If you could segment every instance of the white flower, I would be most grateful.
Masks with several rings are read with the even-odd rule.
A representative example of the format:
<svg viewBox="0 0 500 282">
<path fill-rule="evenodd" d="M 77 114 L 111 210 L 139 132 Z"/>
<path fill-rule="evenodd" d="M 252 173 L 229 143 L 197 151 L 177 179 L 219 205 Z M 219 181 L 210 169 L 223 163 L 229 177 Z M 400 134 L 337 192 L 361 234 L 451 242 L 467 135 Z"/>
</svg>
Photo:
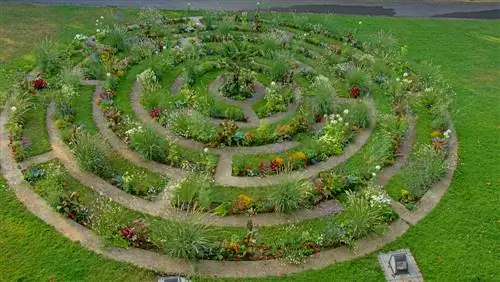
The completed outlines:
<svg viewBox="0 0 500 282">
<path fill-rule="evenodd" d="M 112 74 L 108 72 L 106 75 L 108 77 L 112 76 L 110 75 Z"/>
<path fill-rule="evenodd" d="M 186 4 L 189 6 L 192 4 L 189 2 Z"/>
<path fill-rule="evenodd" d="M 96 23 L 100 22 L 98 21 L 100 20 L 96 19 Z"/>
<path fill-rule="evenodd" d="M 100 31 L 100 29 L 96 29 L 96 32 L 99 33 Z"/>
<path fill-rule="evenodd" d="M 100 16 L 100 19 L 104 19 L 104 17 L 102 16 Z"/>
<path fill-rule="evenodd" d="M 425 92 L 429 92 L 433 91 L 433 88 L 429 87 L 424 89 Z"/>
<path fill-rule="evenodd" d="M 98 23 L 94 24 L 97 26 L 98 26 Z"/>
<path fill-rule="evenodd" d="M 12 106 L 11 109 L 12 112 L 14 112 L 18 109 L 14 106 Z"/>
<path fill-rule="evenodd" d="M 343 112 L 344 115 L 347 115 L 349 112 L 348 108 L 347 110 L 346 108 Z"/>
<path fill-rule="evenodd" d="M 271 86 L 275 86 L 276 84 L 273 80 L 271 83 Z"/>
<path fill-rule="evenodd" d="M 255 3 L 258 5 L 260 5 L 260 2 Z"/>
<path fill-rule="evenodd" d="M 168 48 L 165 46 L 162 47 L 164 51 L 165 50 Z"/>
<path fill-rule="evenodd" d="M 208 148 L 204 148 L 204 153 L 208 153 L 209 149 Z"/>
<path fill-rule="evenodd" d="M 338 114 L 335 115 L 336 118 L 340 118 L 340 115 Z"/>
<path fill-rule="evenodd" d="M 372 177 L 375 177 L 376 175 L 376 173 L 372 172 Z"/>
<path fill-rule="evenodd" d="M 347 128 L 349 125 L 349 123 L 346 122 L 345 125 Z"/>
<path fill-rule="evenodd" d="M 376 165 L 375 168 L 377 171 L 381 169 L 381 166 L 380 165 Z"/>
<path fill-rule="evenodd" d="M 341 118 L 340 116 L 338 119 L 339 122 L 342 122 L 343 120 L 342 116 Z"/>
<path fill-rule="evenodd" d="M 407 72 L 406 71 L 403 75 L 403 77 L 405 77 L 409 76 L 409 73 Z"/>
<path fill-rule="evenodd" d="M 361 25 L 362 23 L 362 21 L 359 21 L 358 24 Z"/>
<path fill-rule="evenodd" d="M 401 80 L 398 78 L 396 78 L 396 81 L 399 82 Z"/>
<path fill-rule="evenodd" d="M 333 120 L 332 122 L 333 124 L 337 124 L 337 120 Z"/>
</svg>

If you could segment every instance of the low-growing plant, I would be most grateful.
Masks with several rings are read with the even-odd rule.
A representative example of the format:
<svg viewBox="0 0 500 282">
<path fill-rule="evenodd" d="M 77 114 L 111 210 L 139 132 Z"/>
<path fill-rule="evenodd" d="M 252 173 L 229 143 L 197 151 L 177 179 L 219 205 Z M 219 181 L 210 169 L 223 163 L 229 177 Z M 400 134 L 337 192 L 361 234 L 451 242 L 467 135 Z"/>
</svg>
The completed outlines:
<svg viewBox="0 0 500 282">
<path fill-rule="evenodd" d="M 118 52 L 123 52 L 128 50 L 130 46 L 129 45 L 127 39 L 127 28 L 116 24 L 106 32 L 105 40 L 104 42 L 111 46 L 111 47 L 116 48 Z"/>
<path fill-rule="evenodd" d="M 364 96 L 370 94 L 371 88 L 371 83 L 370 78 L 368 74 L 360 70 L 356 69 L 353 69 L 348 72 L 347 73 L 346 78 L 348 85 L 351 90 L 351 95 L 355 98 L 359 96 Z M 358 89 L 356 94 L 352 92 L 356 92 L 352 89 Z"/>
<path fill-rule="evenodd" d="M 315 106 L 318 110 L 317 114 L 321 116 L 326 115 L 333 113 L 335 106 L 333 99 L 334 99 L 333 94 L 335 90 L 329 80 L 324 76 L 316 76 L 313 84 L 312 85 L 311 89 L 314 93 L 314 99 L 316 106 Z"/>
<path fill-rule="evenodd" d="M 142 89 L 146 92 L 152 92 L 157 91 L 160 87 L 156 76 L 154 72 L 151 68 L 149 68 L 138 75 L 137 74 L 137 79 L 141 85 Z"/>
<path fill-rule="evenodd" d="M 84 226 L 89 225 L 91 220 L 91 216 L 89 210 L 81 202 L 79 196 L 79 192 L 75 191 L 67 195 L 60 197 L 58 206 L 56 208 L 58 212 L 63 214 L 69 218 Z"/>
</svg>

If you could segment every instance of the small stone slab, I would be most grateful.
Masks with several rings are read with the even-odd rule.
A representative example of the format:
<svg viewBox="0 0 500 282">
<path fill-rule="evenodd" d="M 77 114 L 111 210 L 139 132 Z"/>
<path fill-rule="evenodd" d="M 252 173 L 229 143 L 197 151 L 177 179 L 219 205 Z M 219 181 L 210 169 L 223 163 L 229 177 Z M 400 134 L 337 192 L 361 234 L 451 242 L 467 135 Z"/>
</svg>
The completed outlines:
<svg viewBox="0 0 500 282">
<path fill-rule="evenodd" d="M 393 282 L 422 282 L 424 281 L 416 262 L 411 253 L 409 249 L 402 249 L 387 253 L 378 253 L 378 259 L 381 266 L 384 271 L 386 281 Z M 389 260 L 393 254 L 401 254 L 401 253 L 406 255 L 408 264 L 408 268 L 409 274 L 404 274 L 394 275 L 389 265 Z"/>
<path fill-rule="evenodd" d="M 191 281 L 186 279 L 186 278 L 179 276 L 169 276 L 167 277 L 160 277 L 158 278 L 158 282 L 188 282 Z"/>
</svg>

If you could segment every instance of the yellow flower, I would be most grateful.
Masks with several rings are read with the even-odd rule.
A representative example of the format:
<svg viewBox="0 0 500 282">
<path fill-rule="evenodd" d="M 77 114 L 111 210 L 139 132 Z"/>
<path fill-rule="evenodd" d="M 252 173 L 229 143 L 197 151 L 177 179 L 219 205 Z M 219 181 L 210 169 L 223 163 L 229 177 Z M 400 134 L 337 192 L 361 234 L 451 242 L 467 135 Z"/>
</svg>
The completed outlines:
<svg viewBox="0 0 500 282">
<path fill-rule="evenodd" d="M 431 137 L 439 137 L 441 134 L 441 132 L 437 130 L 435 130 L 431 133 Z"/>
<path fill-rule="evenodd" d="M 307 158 L 304 152 L 298 151 L 296 152 L 294 152 L 291 157 L 292 157 L 293 160 L 306 160 Z"/>
<path fill-rule="evenodd" d="M 280 166 L 284 164 L 284 159 L 280 157 L 276 157 L 275 162 Z"/>
</svg>

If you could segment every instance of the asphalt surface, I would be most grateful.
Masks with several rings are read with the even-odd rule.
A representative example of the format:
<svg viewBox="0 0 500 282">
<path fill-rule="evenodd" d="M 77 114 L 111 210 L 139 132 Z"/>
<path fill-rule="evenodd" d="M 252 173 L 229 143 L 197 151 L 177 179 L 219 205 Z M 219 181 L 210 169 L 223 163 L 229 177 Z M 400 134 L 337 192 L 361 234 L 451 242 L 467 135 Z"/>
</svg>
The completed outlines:
<svg viewBox="0 0 500 282">
<path fill-rule="evenodd" d="M 443 1 L 439 2 L 423 2 L 419 0 L 401 0 L 397 1 L 373 0 L 297 0 L 293 1 L 287 0 L 248 0 L 192 0 L 188 1 L 178 0 L 146 0 L 140 1 L 122 0 L 10 0 L 0 0 L 0 2 L 54 4 L 64 4 L 94 6 L 144 7 L 148 7 L 168 9 L 182 9 L 233 10 L 255 10 L 258 2 L 260 9 L 264 10 L 342 14 L 408 17 L 425 17 L 458 18 L 500 19 L 500 2 L 470 2 L 464 3 Z"/>
</svg>

